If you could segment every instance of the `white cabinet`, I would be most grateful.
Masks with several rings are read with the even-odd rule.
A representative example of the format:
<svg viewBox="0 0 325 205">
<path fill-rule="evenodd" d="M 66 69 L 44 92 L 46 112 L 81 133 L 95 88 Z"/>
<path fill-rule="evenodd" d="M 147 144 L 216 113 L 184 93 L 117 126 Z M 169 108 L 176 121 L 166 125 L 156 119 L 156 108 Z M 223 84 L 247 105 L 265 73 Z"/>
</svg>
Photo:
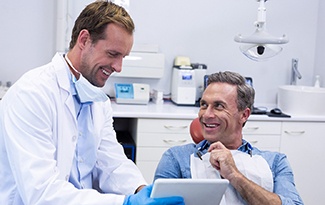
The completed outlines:
<svg viewBox="0 0 325 205">
<path fill-rule="evenodd" d="M 192 120 L 178 119 L 145 119 L 139 118 L 137 124 L 137 133 L 136 142 L 137 146 L 136 155 L 136 163 L 139 168 L 143 174 L 148 183 L 152 182 L 157 165 L 162 155 L 168 148 L 173 146 L 187 144 L 193 142 L 191 137 L 189 133 L 189 127 Z"/>
<path fill-rule="evenodd" d="M 324 175 L 325 171 L 325 147 L 324 149 L 325 139 L 324 135 L 325 131 L 325 122 L 283 122 L 283 126 L 281 140 L 280 151 L 286 154 L 293 170 L 294 175 L 297 188 L 305 204 L 321 204 L 325 202 L 325 196 L 324 191 L 325 179 Z"/>
<path fill-rule="evenodd" d="M 252 146 L 256 147 L 262 150 L 279 151 L 280 149 L 281 124 L 281 122 L 258 121 L 257 121 L 247 121 L 246 124 L 243 129 L 243 138 L 252 144 Z"/>
</svg>

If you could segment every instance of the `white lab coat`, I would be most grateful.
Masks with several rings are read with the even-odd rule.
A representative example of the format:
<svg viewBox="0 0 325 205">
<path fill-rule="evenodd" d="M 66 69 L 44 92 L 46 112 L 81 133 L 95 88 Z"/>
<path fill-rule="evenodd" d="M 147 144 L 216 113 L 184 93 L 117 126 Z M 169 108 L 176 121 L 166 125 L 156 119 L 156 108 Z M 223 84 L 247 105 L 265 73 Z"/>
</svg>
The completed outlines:
<svg viewBox="0 0 325 205">
<path fill-rule="evenodd" d="M 125 157 L 122 146 L 117 142 L 115 132 L 112 125 L 112 110 L 110 101 L 93 103 L 92 110 L 95 128 L 93 133 L 97 147 L 97 153 L 98 157 L 94 174 L 96 178 L 94 183 L 104 194 L 100 193 L 93 189 L 78 190 L 68 181 L 74 155 L 78 134 L 74 102 L 70 91 L 69 70 L 61 54 L 56 54 L 53 58 L 51 63 L 28 72 L 12 86 L 0 102 L 0 199 L 1 203 L 16 205 L 25 204 L 39 205 L 44 204 L 65 205 L 72 204 L 76 205 L 89 204 L 122 204 L 125 195 L 132 194 L 139 185 L 147 184 L 134 163 Z"/>
</svg>

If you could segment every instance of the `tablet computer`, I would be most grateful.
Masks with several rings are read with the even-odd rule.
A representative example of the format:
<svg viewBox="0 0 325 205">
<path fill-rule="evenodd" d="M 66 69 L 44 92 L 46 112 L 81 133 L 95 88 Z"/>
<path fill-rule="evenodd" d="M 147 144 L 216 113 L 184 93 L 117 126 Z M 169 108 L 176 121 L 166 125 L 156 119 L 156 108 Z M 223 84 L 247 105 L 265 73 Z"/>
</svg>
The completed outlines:
<svg viewBox="0 0 325 205">
<path fill-rule="evenodd" d="M 228 187 L 229 181 L 225 179 L 183 179 L 177 178 L 170 179 L 160 178 L 155 181 L 153 187 L 151 194 L 151 198 L 157 198 L 173 196 L 182 196 L 184 199 L 186 205 L 200 205 L 198 204 L 207 205 L 218 205 L 220 202 L 224 194 L 227 187 Z"/>
</svg>

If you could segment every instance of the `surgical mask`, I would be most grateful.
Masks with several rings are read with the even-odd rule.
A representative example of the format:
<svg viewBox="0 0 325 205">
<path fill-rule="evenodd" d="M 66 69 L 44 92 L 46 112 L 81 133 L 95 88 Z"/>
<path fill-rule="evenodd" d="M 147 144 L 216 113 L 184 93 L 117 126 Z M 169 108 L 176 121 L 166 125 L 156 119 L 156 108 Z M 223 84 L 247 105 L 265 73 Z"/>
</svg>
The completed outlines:
<svg viewBox="0 0 325 205">
<path fill-rule="evenodd" d="M 65 58 L 68 63 L 74 71 L 80 74 L 78 81 L 74 75 L 72 75 L 76 90 L 81 103 L 91 102 L 106 101 L 108 98 L 106 94 L 99 88 L 92 85 L 88 80 L 84 78 L 82 74 L 74 68 L 71 62 L 68 58 L 66 54 L 65 57 Z"/>
</svg>

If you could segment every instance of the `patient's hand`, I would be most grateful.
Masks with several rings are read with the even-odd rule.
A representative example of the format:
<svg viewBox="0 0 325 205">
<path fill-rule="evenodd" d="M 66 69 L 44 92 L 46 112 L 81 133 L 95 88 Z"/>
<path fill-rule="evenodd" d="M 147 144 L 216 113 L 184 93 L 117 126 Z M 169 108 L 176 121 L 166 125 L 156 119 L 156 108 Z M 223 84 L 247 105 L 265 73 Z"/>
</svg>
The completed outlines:
<svg viewBox="0 0 325 205">
<path fill-rule="evenodd" d="M 235 164 L 235 162 L 229 149 L 228 149 L 220 142 L 216 142 L 212 144 L 211 144 L 208 150 L 210 153 L 210 161 L 211 165 L 219 171 L 221 176 L 226 179 L 230 180 L 234 177 L 241 175 Z"/>
</svg>

